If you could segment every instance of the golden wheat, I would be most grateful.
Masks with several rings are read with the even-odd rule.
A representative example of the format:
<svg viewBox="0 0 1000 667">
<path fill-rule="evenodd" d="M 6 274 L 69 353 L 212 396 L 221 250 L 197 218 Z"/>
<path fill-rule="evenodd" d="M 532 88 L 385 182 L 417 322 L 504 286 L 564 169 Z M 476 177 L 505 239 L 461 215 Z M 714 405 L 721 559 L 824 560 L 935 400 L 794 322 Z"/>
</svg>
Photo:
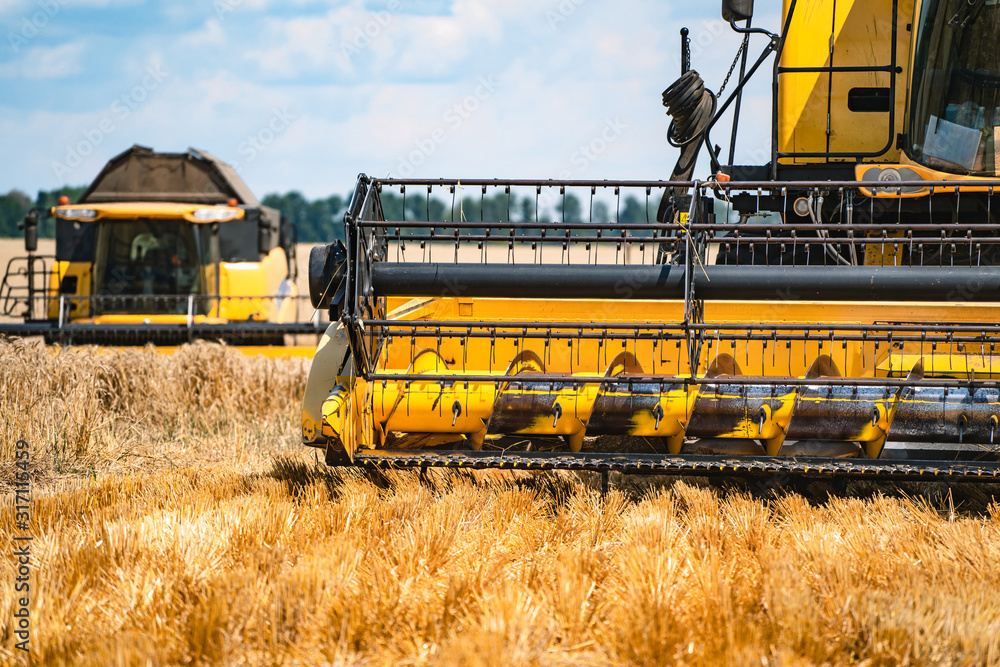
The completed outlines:
<svg viewBox="0 0 1000 667">
<path fill-rule="evenodd" d="M 131 472 L 219 461 L 242 463 L 267 457 L 296 441 L 294 428 L 290 428 L 297 413 L 309 363 L 302 359 L 277 360 L 246 356 L 224 346 L 204 343 L 183 347 L 173 355 L 157 354 L 152 348 L 119 351 L 88 348 L 50 349 L 38 344 L 0 340 L 0 485 L 12 480 L 14 443 L 22 437 L 34 446 L 32 461 L 36 484 L 73 476 Z"/>
<path fill-rule="evenodd" d="M 764 501 L 744 493 L 667 480 L 620 480 L 602 497 L 589 478 L 567 474 L 459 473 L 432 470 L 425 479 L 405 471 L 373 476 L 319 465 L 297 447 L 296 415 L 306 370 L 301 362 L 246 358 L 221 346 L 195 345 L 167 358 L 150 352 L 58 351 L 0 341 L 0 410 L 4 484 L 12 482 L 12 441 L 22 437 L 32 442 L 35 479 L 31 660 L 37 664 L 693 664 L 997 664 L 1000 655 L 1000 507 L 949 517 L 925 501 L 894 497 L 830 498 L 819 504 L 789 492 Z M 8 557 L 0 561 L 0 660 L 13 664 L 23 657 L 13 649 L 14 567 Z M 0 516 L 0 536 L 14 532 L 12 512 Z"/>
</svg>

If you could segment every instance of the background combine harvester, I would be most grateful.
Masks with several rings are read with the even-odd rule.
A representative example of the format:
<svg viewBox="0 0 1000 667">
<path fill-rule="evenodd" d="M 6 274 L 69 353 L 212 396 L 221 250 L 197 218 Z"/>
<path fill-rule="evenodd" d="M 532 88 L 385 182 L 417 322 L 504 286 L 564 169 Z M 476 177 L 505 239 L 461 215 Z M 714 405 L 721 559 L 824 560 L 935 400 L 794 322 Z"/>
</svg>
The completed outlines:
<svg viewBox="0 0 1000 667">
<path fill-rule="evenodd" d="M 874 2 L 786 1 L 780 35 L 750 25 L 752 2 L 726 1 L 722 13 L 745 39 L 737 61 L 740 81 L 722 102 L 688 68 L 687 32 L 682 30 L 683 76 L 663 94 L 672 122 L 668 138 L 682 153 L 669 182 L 360 179 L 346 222 L 346 244 L 313 249 L 309 279 L 314 303 L 336 319 L 316 353 L 302 415 L 305 444 L 325 448 L 329 463 L 558 468 L 629 471 L 822 474 L 855 477 L 995 479 L 1000 412 L 1000 261 L 995 192 L 1000 155 L 1000 7 L 977 1 Z M 708 137 L 721 115 L 734 108 L 733 141 L 743 86 L 774 55 L 771 161 L 763 166 L 733 166 Z M 443 196 L 453 203 L 441 220 L 385 220 L 379 194 L 387 187 L 418 197 Z M 484 201 L 526 192 L 536 198 L 534 217 L 466 220 L 469 193 Z M 575 223 L 562 216 L 573 190 L 589 198 L 591 215 Z M 712 180 L 691 180 L 701 145 L 708 147 Z M 631 202 L 645 202 L 650 219 L 623 224 L 620 213 Z M 748 56 L 759 39 L 764 49 L 755 60 Z"/>
<path fill-rule="evenodd" d="M 75 205 L 65 201 L 48 210 L 31 210 L 24 222 L 26 256 L 10 260 L 0 292 L 4 315 L 23 315 L 24 324 L 0 324 L 0 333 L 25 336 L 42 335 L 48 343 L 170 346 L 196 339 L 220 340 L 239 346 L 284 346 L 290 335 L 316 333 L 319 322 L 299 322 L 300 312 L 313 313 L 296 293 L 295 230 L 277 210 L 262 205 L 231 167 L 202 151 L 159 153 L 136 145 L 110 161 Z M 46 217 L 55 218 L 55 257 L 38 254 L 38 224 Z"/>
</svg>

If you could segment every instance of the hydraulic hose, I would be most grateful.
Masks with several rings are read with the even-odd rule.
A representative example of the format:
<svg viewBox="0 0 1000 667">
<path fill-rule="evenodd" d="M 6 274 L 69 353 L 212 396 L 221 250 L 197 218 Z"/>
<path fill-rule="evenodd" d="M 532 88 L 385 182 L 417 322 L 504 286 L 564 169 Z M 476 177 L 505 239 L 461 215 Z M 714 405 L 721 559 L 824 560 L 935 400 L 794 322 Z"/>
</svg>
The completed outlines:
<svg viewBox="0 0 1000 667">
<path fill-rule="evenodd" d="M 662 96 L 663 104 L 672 120 L 668 130 L 667 139 L 671 146 L 681 148 L 702 139 L 713 117 L 717 103 L 715 95 L 706 88 L 699 74 L 694 70 L 689 70 L 663 92 Z M 679 171 L 675 168 L 674 174 Z"/>
<path fill-rule="evenodd" d="M 667 134 L 667 141 L 672 146 L 681 149 L 681 153 L 670 177 L 670 181 L 687 181 L 692 177 L 703 140 L 714 116 L 717 105 L 716 97 L 705 85 L 699 74 L 694 70 L 689 70 L 666 89 L 661 97 L 671 119 Z M 683 189 L 675 189 L 665 192 L 658 208 L 657 222 L 667 221 L 673 214 L 669 210 L 671 196 L 685 194 Z"/>
</svg>

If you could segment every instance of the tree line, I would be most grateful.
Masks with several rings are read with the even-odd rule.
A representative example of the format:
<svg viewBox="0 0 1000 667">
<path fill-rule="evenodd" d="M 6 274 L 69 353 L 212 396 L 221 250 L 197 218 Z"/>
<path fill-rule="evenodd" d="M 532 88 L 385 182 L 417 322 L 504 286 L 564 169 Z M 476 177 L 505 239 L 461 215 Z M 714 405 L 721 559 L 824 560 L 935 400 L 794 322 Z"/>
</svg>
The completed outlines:
<svg viewBox="0 0 1000 667">
<path fill-rule="evenodd" d="M 406 196 L 393 192 L 382 191 L 380 199 L 385 220 L 400 222 L 403 230 L 407 229 L 405 222 L 420 221 L 443 222 L 535 222 L 550 223 L 557 220 L 568 224 L 607 223 L 640 224 L 654 222 L 658 199 L 650 201 L 647 205 L 635 196 L 626 196 L 615 211 L 606 201 L 584 202 L 575 194 L 555 195 L 540 201 L 533 197 L 499 192 L 490 196 L 473 195 L 444 199 L 420 193 Z M 327 198 L 310 201 L 298 192 L 291 192 L 283 195 L 272 194 L 265 197 L 261 202 L 282 211 L 297 227 L 299 242 L 326 243 L 344 236 L 343 219 L 352 196 L 333 195 Z"/>
<path fill-rule="evenodd" d="M 20 237 L 24 233 L 19 230 L 18 226 L 32 207 L 47 208 L 57 205 L 60 196 L 68 196 L 71 202 L 76 202 L 86 189 L 86 186 L 67 186 L 56 190 L 48 191 L 39 191 L 34 199 L 20 190 L 12 190 L 4 195 L 0 195 L 0 237 Z M 55 227 L 51 220 L 40 221 L 39 230 L 40 236 L 44 238 L 54 238 Z"/>
<path fill-rule="evenodd" d="M 634 196 L 626 196 L 614 209 L 605 201 L 584 202 L 572 192 L 540 199 L 501 192 L 482 197 L 477 189 L 446 200 L 421 193 L 402 195 L 398 193 L 383 191 L 380 198 L 385 219 L 390 221 L 543 222 L 561 221 L 570 224 L 615 222 L 639 224 L 654 221 L 656 201 L 646 204 Z M 296 226 L 299 243 L 327 243 L 337 238 L 343 239 L 343 219 L 352 196 L 333 195 L 311 201 L 296 190 L 284 194 L 270 193 L 261 200 L 263 204 L 277 209 Z M 60 196 L 66 196 L 75 204 L 85 190 L 85 185 L 49 191 L 39 191 L 34 199 L 17 189 L 0 196 L 0 237 L 20 237 L 18 225 L 32 207 L 47 208 L 56 205 Z M 50 218 L 40 223 L 39 234 L 42 238 L 54 238 L 54 224 Z"/>
</svg>

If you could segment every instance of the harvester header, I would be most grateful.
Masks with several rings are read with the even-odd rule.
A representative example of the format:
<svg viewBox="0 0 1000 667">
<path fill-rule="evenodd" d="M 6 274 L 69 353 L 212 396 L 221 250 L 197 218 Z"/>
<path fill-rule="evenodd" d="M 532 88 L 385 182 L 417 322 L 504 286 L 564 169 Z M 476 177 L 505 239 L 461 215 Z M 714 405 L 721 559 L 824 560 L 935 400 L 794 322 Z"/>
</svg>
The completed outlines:
<svg viewBox="0 0 1000 667">
<path fill-rule="evenodd" d="M 47 342 L 134 345 L 153 343 L 169 346 L 197 339 L 221 340 L 240 345 L 284 345 L 288 335 L 318 332 L 317 323 L 299 322 L 294 227 L 275 209 L 262 205 L 232 168 L 206 152 L 192 149 L 185 153 L 159 153 L 141 146 L 135 146 L 110 160 L 75 204 L 63 201 L 50 209 L 30 211 L 24 220 L 26 256 L 11 260 L 0 290 L 1 314 L 23 316 L 24 324 L 0 324 L 0 334 L 44 337 Z M 38 254 L 38 226 L 43 218 L 55 219 L 55 256 Z"/>
<path fill-rule="evenodd" d="M 674 454 L 880 459 L 889 441 L 916 443 L 923 454 L 986 454 L 999 434 L 996 354 L 1000 269 L 978 263 L 976 250 L 997 242 L 993 229 L 975 224 L 915 224 L 906 240 L 882 235 L 894 223 L 872 223 L 874 199 L 858 194 L 863 183 L 783 184 L 769 193 L 761 185 L 732 182 L 461 182 L 483 199 L 518 192 L 557 192 L 556 201 L 580 190 L 620 211 L 629 197 L 645 202 L 649 222 L 624 223 L 619 219 L 566 221 L 388 221 L 381 215 L 380 192 L 384 187 L 458 197 L 458 183 L 362 179 L 347 224 L 347 244 L 313 249 L 314 302 L 338 319 L 317 352 L 303 417 L 306 443 L 324 447 L 332 462 L 384 457 L 419 465 L 478 461 L 502 451 L 509 464 L 539 465 L 579 453 L 576 467 L 606 457 L 650 466 L 649 456 L 675 467 Z M 742 225 L 726 221 L 736 196 L 818 197 L 856 199 L 853 222 Z M 658 196 L 679 186 L 690 190 L 692 199 L 683 222 L 655 222 Z M 826 250 L 847 258 L 853 255 L 903 258 L 902 262 L 840 266 Z M 780 256 L 813 256 L 817 264 L 782 264 Z M 778 255 L 777 264 L 753 262 Z"/>
<path fill-rule="evenodd" d="M 727 98 L 715 95 L 696 72 L 682 31 L 682 76 L 662 94 L 671 121 L 666 137 L 681 152 L 669 181 L 612 181 L 376 179 L 361 175 L 345 223 L 345 243 L 315 248 L 310 259 L 311 298 L 334 322 L 317 351 L 303 409 L 304 443 L 324 449 L 329 463 L 576 468 L 596 470 L 826 474 L 917 479 L 940 476 L 994 480 L 1000 424 L 1000 241 L 994 203 L 1000 180 L 993 156 L 1000 125 L 996 49 L 985 63 L 974 48 L 1000 29 L 1000 14 L 983 2 L 876 3 L 787 0 L 778 29 L 751 27 L 753 2 L 724 0 L 722 13 L 743 39 Z M 770 162 L 759 165 L 734 165 L 743 91 L 749 78 L 770 71 L 774 89 Z M 734 111 L 728 164 L 709 135 L 727 112 Z M 387 219 L 382 195 L 388 191 L 427 203 Z M 710 169 L 705 179 L 694 178 L 700 154 L 707 153 Z"/>
</svg>

